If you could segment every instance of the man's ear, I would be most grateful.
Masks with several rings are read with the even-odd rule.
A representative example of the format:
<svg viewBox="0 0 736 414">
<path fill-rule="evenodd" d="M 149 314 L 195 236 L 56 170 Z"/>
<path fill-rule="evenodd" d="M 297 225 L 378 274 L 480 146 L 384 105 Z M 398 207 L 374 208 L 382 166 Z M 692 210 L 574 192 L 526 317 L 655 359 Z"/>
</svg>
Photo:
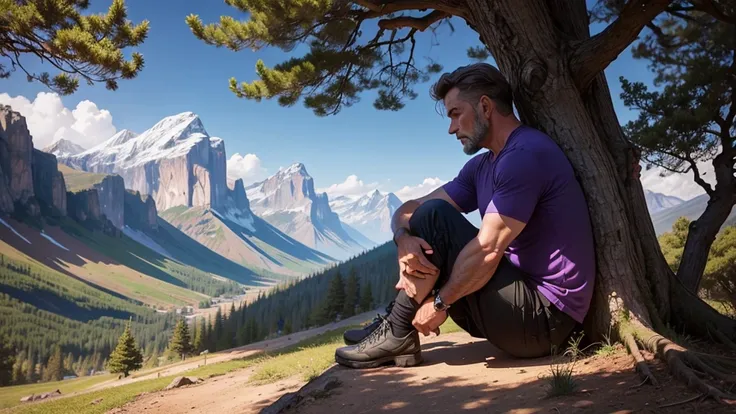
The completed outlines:
<svg viewBox="0 0 736 414">
<path fill-rule="evenodd" d="M 490 120 L 492 114 L 495 109 L 495 104 L 487 95 L 482 95 L 479 102 L 481 107 L 482 115 L 488 120 Z"/>
</svg>

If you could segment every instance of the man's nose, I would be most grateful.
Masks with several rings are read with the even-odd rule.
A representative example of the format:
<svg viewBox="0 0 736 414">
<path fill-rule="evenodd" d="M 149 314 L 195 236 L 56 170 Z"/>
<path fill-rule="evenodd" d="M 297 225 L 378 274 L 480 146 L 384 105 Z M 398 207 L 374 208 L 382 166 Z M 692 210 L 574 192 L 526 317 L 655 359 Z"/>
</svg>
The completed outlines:
<svg viewBox="0 0 736 414">
<path fill-rule="evenodd" d="M 455 122 L 454 121 L 450 123 L 450 124 L 448 132 L 451 135 L 455 134 L 458 132 L 459 128 L 457 127 Z"/>
</svg>

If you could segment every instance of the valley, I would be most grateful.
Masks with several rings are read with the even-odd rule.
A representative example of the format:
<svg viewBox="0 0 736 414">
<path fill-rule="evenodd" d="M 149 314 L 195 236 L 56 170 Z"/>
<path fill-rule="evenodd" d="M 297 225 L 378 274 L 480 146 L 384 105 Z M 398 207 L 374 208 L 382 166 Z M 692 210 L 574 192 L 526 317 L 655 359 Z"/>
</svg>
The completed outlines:
<svg viewBox="0 0 736 414">
<path fill-rule="evenodd" d="M 0 240 L 3 324 L 0 335 L 21 351 L 18 378 L 21 382 L 45 380 L 44 368 L 57 344 L 73 362 L 64 367 L 67 375 L 85 375 L 105 368 L 107 359 L 127 320 L 134 319 L 134 330 L 148 368 L 171 362 L 165 355 L 175 320 L 184 314 L 200 338 L 198 352 L 207 349 L 213 352 L 323 325 L 388 302 L 395 296 L 394 278 L 398 270 L 390 225 L 391 217 L 402 202 L 394 193 L 373 190 L 364 194 L 331 196 L 318 190 L 304 163 L 296 163 L 247 186 L 242 178 L 227 175 L 225 140 L 210 136 L 196 113 L 186 112 L 164 118 L 140 135 L 124 129 L 90 150 L 61 139 L 41 152 L 35 147 L 21 115 L 3 107 L 2 154 L 9 158 L 0 161 Z M 659 234 L 681 215 L 697 217 L 706 205 L 702 196 L 689 200 L 647 191 L 646 199 Z M 63 326 L 80 335 L 62 334 Z"/>
</svg>

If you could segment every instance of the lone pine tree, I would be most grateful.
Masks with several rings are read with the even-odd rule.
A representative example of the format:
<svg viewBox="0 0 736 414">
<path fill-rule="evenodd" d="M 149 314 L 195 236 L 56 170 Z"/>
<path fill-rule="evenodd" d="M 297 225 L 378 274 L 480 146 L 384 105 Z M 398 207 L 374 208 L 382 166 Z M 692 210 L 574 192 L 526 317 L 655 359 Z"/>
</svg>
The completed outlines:
<svg viewBox="0 0 736 414">
<path fill-rule="evenodd" d="M 586 0 L 364 0 L 344 1 L 322 0 L 226 0 L 236 11 L 249 13 L 244 22 L 223 15 L 218 23 L 205 24 L 196 14 L 185 18 L 195 36 L 210 45 L 237 50 L 278 47 L 291 52 L 297 45 L 307 45 L 310 51 L 270 68 L 259 60 L 255 68 L 260 79 L 247 83 L 230 79 L 230 88 L 237 96 L 257 100 L 276 98 L 282 106 L 292 105 L 301 100 L 318 115 L 336 114 L 341 108 L 355 103 L 363 91 L 376 90 L 378 97 L 373 105 L 378 109 L 399 110 L 405 99 L 418 96 L 413 87 L 443 69 L 434 62 L 422 68 L 413 56 L 418 35 L 452 19 L 463 21 L 479 34 L 479 38 L 513 88 L 515 104 L 522 121 L 551 135 L 567 155 L 585 192 L 593 225 L 597 264 L 596 290 L 593 305 L 585 324 L 587 333 L 596 338 L 613 327 L 639 361 L 638 347 L 642 345 L 666 361 L 673 372 L 692 387 L 718 399 L 728 395 L 694 374 L 693 368 L 719 379 L 729 378 L 720 371 L 735 368 L 731 362 L 690 352 L 662 335 L 669 325 L 696 337 L 715 338 L 732 345 L 736 338 L 736 321 L 720 314 L 685 287 L 670 269 L 661 252 L 638 177 L 639 151 L 624 133 L 615 113 L 604 69 L 633 42 L 646 26 L 657 30 L 655 19 L 663 13 L 704 13 L 731 24 L 734 19 L 733 3 L 727 0 L 683 1 L 661 0 L 604 1 L 600 7 L 615 7 L 615 18 L 603 31 L 591 36 Z M 657 381 L 644 362 L 638 365 L 641 374 L 651 382 Z"/>
<path fill-rule="evenodd" d="M 107 367 L 111 373 L 123 373 L 124 377 L 127 377 L 131 371 L 137 370 L 142 367 L 143 357 L 140 350 L 136 345 L 135 339 L 132 335 L 131 330 L 131 325 L 132 321 L 129 321 L 123 333 L 120 338 L 116 347 L 111 354 L 107 363 Z"/>
<path fill-rule="evenodd" d="M 130 60 L 125 60 L 124 49 L 142 44 L 147 36 L 149 25 L 147 20 L 135 25 L 128 20 L 124 0 L 114 0 L 106 14 L 82 14 L 89 6 L 89 0 L 37 0 L 15 1 L 1 0 L 0 5 L 0 63 L 0 78 L 6 78 L 19 69 L 29 81 L 38 81 L 59 94 L 66 95 L 75 92 L 81 79 L 88 84 L 104 82 L 107 89 L 117 90 L 119 79 L 132 79 L 143 69 L 144 57 L 136 51 L 131 54 Z M 58 72 L 53 75 L 47 72 L 35 73 L 28 70 L 25 65 L 32 59 L 39 59 Z"/>
<path fill-rule="evenodd" d="M 169 344 L 169 350 L 172 354 L 177 355 L 183 360 L 187 356 L 192 353 L 193 349 L 192 350 L 191 338 L 188 325 L 182 317 L 176 323 L 172 337 Z"/>
</svg>

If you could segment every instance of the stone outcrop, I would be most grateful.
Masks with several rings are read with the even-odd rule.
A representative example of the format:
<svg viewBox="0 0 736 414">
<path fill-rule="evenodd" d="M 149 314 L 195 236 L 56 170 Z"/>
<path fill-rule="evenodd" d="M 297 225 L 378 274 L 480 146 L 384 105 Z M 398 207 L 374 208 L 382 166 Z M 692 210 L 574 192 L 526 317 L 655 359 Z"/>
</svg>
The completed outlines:
<svg viewBox="0 0 736 414">
<path fill-rule="evenodd" d="M 124 180 L 126 188 L 153 196 L 157 207 L 161 211 L 177 206 L 206 206 L 217 208 L 226 205 L 228 195 L 225 146 L 222 139 L 210 137 L 198 117 L 189 111 L 181 114 L 165 118 L 144 133 L 136 135 L 127 131 L 119 133 L 101 145 L 75 156 L 60 157 L 60 162 L 83 171 L 121 175 Z"/>
<path fill-rule="evenodd" d="M 24 118 L 18 112 L 14 112 L 9 106 L 0 105 L 0 211 L 8 213 L 13 212 L 15 203 L 26 204 L 34 194 L 32 171 L 32 159 L 33 143 Z"/>
<path fill-rule="evenodd" d="M 210 202 L 213 207 L 216 208 L 224 205 L 228 196 L 226 156 L 224 140 L 214 137 L 210 139 L 209 163 L 210 185 Z"/>
<path fill-rule="evenodd" d="M 58 170 L 56 156 L 35 149 L 33 150 L 32 167 L 33 186 L 36 199 L 40 201 L 43 207 L 47 208 L 51 211 L 46 211 L 42 208 L 42 213 L 54 216 L 66 216 L 67 208 L 66 189 L 63 174 Z"/>
<path fill-rule="evenodd" d="M 124 225 L 124 210 L 125 186 L 123 178 L 117 175 L 109 175 L 100 182 L 96 184 L 92 187 L 98 192 L 98 198 L 101 213 L 105 215 L 116 228 L 122 229 Z"/>
<path fill-rule="evenodd" d="M 158 228 L 158 216 L 155 202 L 152 197 L 135 192 L 127 189 L 124 195 L 125 225 L 135 229 L 144 230 L 149 229 L 154 230 Z"/>
<path fill-rule="evenodd" d="M 87 189 L 75 193 L 71 192 L 67 192 L 67 211 L 69 216 L 80 222 L 83 222 L 89 219 L 96 220 L 101 220 L 102 216 L 99 199 L 98 191 L 94 189 Z"/>
<path fill-rule="evenodd" d="M 228 180 L 228 198 L 233 207 L 240 210 L 250 210 L 250 205 L 246 193 L 243 181 L 241 178 L 236 180 Z"/>
</svg>

